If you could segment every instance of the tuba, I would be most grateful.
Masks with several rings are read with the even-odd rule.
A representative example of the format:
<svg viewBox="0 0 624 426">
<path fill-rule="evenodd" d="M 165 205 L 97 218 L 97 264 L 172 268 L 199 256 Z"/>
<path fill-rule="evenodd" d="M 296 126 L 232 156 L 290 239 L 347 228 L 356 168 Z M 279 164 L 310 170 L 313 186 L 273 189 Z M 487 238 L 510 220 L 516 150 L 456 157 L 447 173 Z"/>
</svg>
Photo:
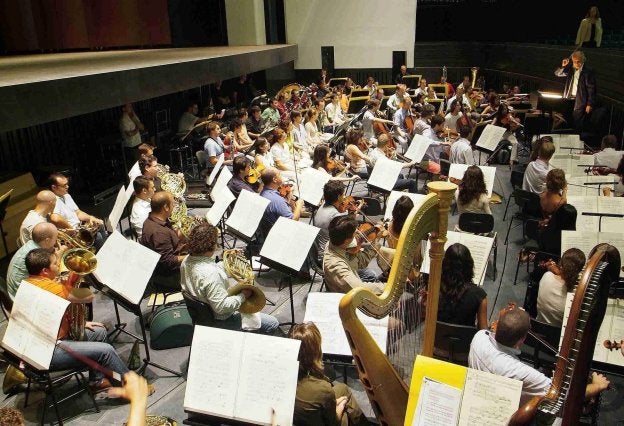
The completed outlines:
<svg viewBox="0 0 624 426">
<path fill-rule="evenodd" d="M 475 88 L 476 81 L 477 77 L 478 67 L 472 67 L 471 70 L 471 78 L 472 76 L 471 83 L 471 87 L 474 88 Z"/>
<path fill-rule="evenodd" d="M 237 249 L 223 250 L 223 260 L 224 268 L 227 274 L 239 283 L 227 289 L 229 296 L 239 294 L 242 290 L 247 289 L 252 291 L 252 296 L 244 301 L 239 308 L 239 312 L 247 314 L 251 314 L 261 311 L 264 307 L 266 303 L 266 298 L 262 290 L 254 285 L 254 279 L 253 270 L 249 261 L 242 253 L 242 251 Z"/>
<path fill-rule="evenodd" d="M 75 297 L 80 298 L 88 297 L 92 293 L 90 289 L 86 287 L 82 288 L 80 286 L 83 276 L 93 272 L 97 267 L 97 260 L 94 253 L 84 248 L 72 248 L 64 252 L 61 258 L 62 262 L 70 273 L 66 282 L 73 287 L 71 292 Z M 86 316 L 86 305 L 83 303 L 72 303 L 69 308 L 70 331 L 69 332 L 71 337 L 75 340 L 79 341 L 84 339 Z"/>
</svg>

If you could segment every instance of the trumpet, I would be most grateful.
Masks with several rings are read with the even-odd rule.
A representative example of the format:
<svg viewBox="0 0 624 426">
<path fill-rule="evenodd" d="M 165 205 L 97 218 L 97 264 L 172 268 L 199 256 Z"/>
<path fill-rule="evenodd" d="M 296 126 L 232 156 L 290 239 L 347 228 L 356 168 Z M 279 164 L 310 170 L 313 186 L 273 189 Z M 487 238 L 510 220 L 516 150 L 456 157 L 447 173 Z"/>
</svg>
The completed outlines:
<svg viewBox="0 0 624 426">
<path fill-rule="evenodd" d="M 70 273 L 66 282 L 73 287 L 71 293 L 77 298 L 85 298 L 93 294 L 88 287 L 82 288 L 80 286 L 83 276 L 93 272 L 97 267 L 97 259 L 94 253 L 85 248 L 73 248 L 64 252 L 61 258 L 62 262 Z M 70 328 L 69 332 L 71 337 L 75 340 L 79 341 L 84 339 L 86 318 L 86 305 L 83 303 L 72 303 L 69 308 L 69 312 Z"/>
<path fill-rule="evenodd" d="M 223 250 L 223 262 L 226 273 L 239 282 L 228 289 L 228 295 L 235 295 L 246 289 L 252 291 L 252 296 L 246 299 L 241 305 L 239 309 L 240 313 L 250 314 L 258 312 L 262 310 L 266 304 L 266 297 L 261 289 L 254 285 L 254 279 L 253 270 L 249 261 L 242 253 L 241 250 L 235 249 Z"/>
</svg>

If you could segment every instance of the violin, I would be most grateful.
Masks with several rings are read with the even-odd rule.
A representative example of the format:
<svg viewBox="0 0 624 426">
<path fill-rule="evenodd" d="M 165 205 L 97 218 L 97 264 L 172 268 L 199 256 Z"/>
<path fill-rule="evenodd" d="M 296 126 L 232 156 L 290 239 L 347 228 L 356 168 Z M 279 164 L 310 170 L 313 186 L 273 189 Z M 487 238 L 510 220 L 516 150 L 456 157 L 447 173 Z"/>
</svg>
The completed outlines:
<svg viewBox="0 0 624 426">
<path fill-rule="evenodd" d="M 603 345 L 604 347 L 610 351 L 623 349 L 622 348 L 622 343 L 614 340 L 613 341 L 609 340 L 604 340 Z"/>
<path fill-rule="evenodd" d="M 356 213 L 363 207 L 367 204 L 362 200 L 357 201 L 353 196 L 347 196 L 342 199 L 338 207 L 338 211 L 341 213 L 347 212 L 350 213 Z"/>
<path fill-rule="evenodd" d="M 293 185 L 292 183 L 284 183 L 279 186 L 278 191 L 281 196 L 287 199 L 289 199 L 292 193 Z"/>
<path fill-rule="evenodd" d="M 370 222 L 364 222 L 359 225 L 356 231 L 355 238 L 358 244 L 354 247 L 346 249 L 348 253 L 352 254 L 356 254 L 362 250 L 362 246 L 366 243 L 372 243 L 381 237 L 387 234 L 386 230 L 374 225 Z"/>
<path fill-rule="evenodd" d="M 256 184 L 260 179 L 262 170 L 264 170 L 266 166 L 263 165 L 256 167 L 251 167 L 249 173 L 245 178 L 246 182 L 250 184 Z"/>
<path fill-rule="evenodd" d="M 516 303 L 512 302 L 508 302 L 508 306 L 503 308 L 499 311 L 499 319 L 509 311 L 516 308 Z M 497 328 L 498 320 L 495 320 L 490 326 L 490 331 L 495 333 Z"/>
<path fill-rule="evenodd" d="M 338 159 L 329 158 L 326 163 L 325 170 L 326 168 L 327 172 L 333 176 L 336 176 L 341 174 L 345 172 L 347 168 L 346 164 L 342 161 Z"/>
</svg>

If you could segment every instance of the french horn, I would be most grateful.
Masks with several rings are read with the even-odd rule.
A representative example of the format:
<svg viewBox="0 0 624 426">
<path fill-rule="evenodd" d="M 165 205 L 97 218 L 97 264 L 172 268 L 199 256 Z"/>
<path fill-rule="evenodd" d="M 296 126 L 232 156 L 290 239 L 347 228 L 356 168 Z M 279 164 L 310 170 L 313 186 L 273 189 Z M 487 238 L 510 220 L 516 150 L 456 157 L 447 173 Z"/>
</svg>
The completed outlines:
<svg viewBox="0 0 624 426">
<path fill-rule="evenodd" d="M 249 261 L 243 254 L 241 250 L 237 249 L 223 250 L 223 262 L 226 273 L 231 277 L 235 279 L 238 283 L 228 289 L 228 295 L 235 295 L 246 289 L 252 291 L 252 296 L 246 299 L 241 305 L 239 309 L 240 313 L 250 314 L 258 312 L 262 310 L 266 304 L 266 298 L 262 290 L 254 285 L 254 276 L 252 267 Z"/>
</svg>

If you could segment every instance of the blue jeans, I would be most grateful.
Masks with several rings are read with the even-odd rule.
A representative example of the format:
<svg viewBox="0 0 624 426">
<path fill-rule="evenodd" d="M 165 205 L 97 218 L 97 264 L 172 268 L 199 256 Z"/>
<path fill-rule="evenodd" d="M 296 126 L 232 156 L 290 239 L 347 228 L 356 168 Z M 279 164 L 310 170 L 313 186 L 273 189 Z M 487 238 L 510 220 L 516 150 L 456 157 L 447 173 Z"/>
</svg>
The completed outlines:
<svg viewBox="0 0 624 426">
<path fill-rule="evenodd" d="M 374 282 L 378 281 L 378 276 L 376 272 L 372 269 L 368 268 L 364 268 L 357 271 L 360 278 L 363 282 Z"/>
<path fill-rule="evenodd" d="M 260 312 L 261 325 L 259 329 L 253 331 L 257 333 L 273 335 L 279 326 L 279 321 L 273 316 Z M 238 331 L 242 330 L 241 313 L 236 312 L 224 320 L 214 320 L 213 326 L 230 330 L 234 330 Z"/>
<path fill-rule="evenodd" d="M 70 349 L 95 361 L 101 365 L 122 375 L 122 376 L 129 371 L 126 365 L 119 357 L 115 350 L 110 344 L 106 343 L 107 337 L 107 330 L 103 327 L 95 327 L 95 332 L 85 328 L 85 341 L 62 340 L 62 345 L 66 346 Z M 84 364 L 58 346 L 57 346 L 54 351 L 50 366 L 50 370 L 60 370 L 76 368 Z M 104 377 L 103 373 L 96 370 L 89 369 L 89 381 L 98 381 Z"/>
</svg>

